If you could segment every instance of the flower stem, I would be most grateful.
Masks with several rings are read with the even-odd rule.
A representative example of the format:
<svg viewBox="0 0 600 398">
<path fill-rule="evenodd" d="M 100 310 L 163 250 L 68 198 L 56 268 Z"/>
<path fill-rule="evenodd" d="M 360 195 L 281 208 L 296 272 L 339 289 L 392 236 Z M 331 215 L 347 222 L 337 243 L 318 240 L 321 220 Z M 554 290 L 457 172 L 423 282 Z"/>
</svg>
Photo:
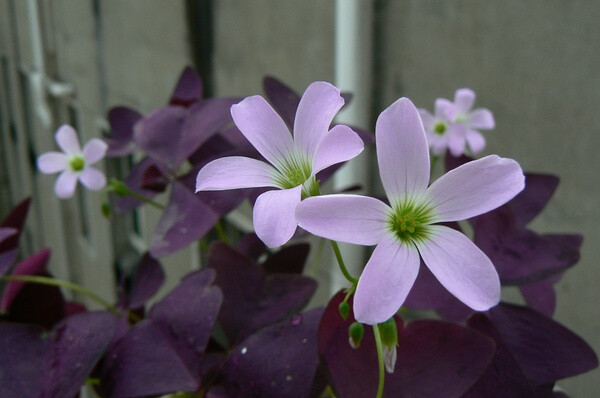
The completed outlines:
<svg viewBox="0 0 600 398">
<path fill-rule="evenodd" d="M 120 196 L 129 196 L 133 198 L 155 207 L 161 210 L 165 210 L 165 206 L 132 190 L 122 181 L 115 178 L 112 178 L 109 184 L 106 189 L 115 193 Z"/>
<path fill-rule="evenodd" d="M 220 241 L 224 243 L 229 244 L 229 239 L 220 220 L 218 221 L 217 221 L 214 227 Z"/>
<path fill-rule="evenodd" d="M 385 370 L 382 345 L 381 337 L 379 329 L 379 325 L 375 324 L 373 327 L 378 359 L 379 376 L 378 389 L 376 398 L 381 398 L 383 394 L 385 377 Z"/>
<path fill-rule="evenodd" d="M 332 240 L 330 240 L 330 242 L 332 246 L 339 266 L 341 271 L 348 281 L 353 284 L 357 283 L 358 280 L 350 275 L 345 265 L 338 246 L 336 242 Z"/>
<path fill-rule="evenodd" d="M 1 278 L 2 280 L 10 282 L 19 282 L 32 283 L 44 285 L 62 287 L 76 292 L 86 296 L 100 305 L 110 312 L 117 315 L 121 315 L 121 312 L 108 302 L 91 291 L 80 285 L 67 281 L 44 276 L 28 275 L 8 275 Z M 139 316 L 131 312 L 127 312 L 128 315 L 131 320 L 136 322 L 142 320 Z"/>
</svg>

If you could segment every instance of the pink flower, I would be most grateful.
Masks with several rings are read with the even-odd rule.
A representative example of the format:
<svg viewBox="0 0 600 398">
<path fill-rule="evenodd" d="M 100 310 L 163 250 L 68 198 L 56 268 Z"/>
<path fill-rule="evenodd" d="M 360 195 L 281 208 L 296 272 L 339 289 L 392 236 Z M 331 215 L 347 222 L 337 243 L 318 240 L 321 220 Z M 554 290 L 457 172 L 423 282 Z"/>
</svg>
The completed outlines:
<svg viewBox="0 0 600 398">
<path fill-rule="evenodd" d="M 37 164 L 39 170 L 45 174 L 51 174 L 61 172 L 55 184 L 55 193 L 59 198 L 64 199 L 72 197 L 74 193 L 78 178 L 83 185 L 92 190 L 101 190 L 106 184 L 106 179 L 103 173 L 97 169 L 89 166 L 99 161 L 104 157 L 107 149 L 107 144 L 100 139 L 94 138 L 87 142 L 82 150 L 75 130 L 70 125 L 63 125 L 56 131 L 55 140 L 63 152 L 48 152 L 38 157 Z"/>
<path fill-rule="evenodd" d="M 260 239 L 270 247 L 281 246 L 292 237 L 296 229 L 295 208 L 302 198 L 318 193 L 318 185 L 315 176 L 318 172 L 332 165 L 352 159 L 364 149 L 364 143 L 352 129 L 344 125 L 337 125 L 329 130 L 332 120 L 344 103 L 339 89 L 326 82 L 313 82 L 304 93 L 297 108 L 292 137 L 285 123 L 263 97 L 257 95 L 249 97 L 230 108 L 234 122 L 246 138 L 269 163 L 250 158 L 238 156 L 220 158 L 209 163 L 198 173 L 196 191 L 260 187 L 274 187 L 280 189 L 267 191 L 259 196 L 254 206 L 253 215 L 254 228 Z"/>
<path fill-rule="evenodd" d="M 429 145 L 434 155 L 441 155 L 447 148 L 453 156 L 458 157 L 464 153 L 467 143 L 472 153 L 479 153 L 485 146 L 485 138 L 478 130 L 494 129 L 495 125 L 493 114 L 488 109 L 482 108 L 471 110 L 475 100 L 475 93 L 466 87 L 456 91 L 454 102 L 441 98 L 436 99 L 434 115 L 432 115 L 425 109 L 419 110 L 427 136 Z"/>
<path fill-rule="evenodd" d="M 520 166 L 513 160 L 492 155 L 463 165 L 447 173 L 428 187 L 430 175 L 430 160 L 424 129 L 418 112 L 410 100 L 401 97 L 378 117 L 376 128 L 376 148 L 381 178 L 390 206 L 375 198 L 352 195 L 333 195 L 308 198 L 298 205 L 296 215 L 299 226 L 317 235 L 330 239 L 363 245 L 377 245 L 359 280 L 354 299 L 355 316 L 358 321 L 369 324 L 381 323 L 393 316 L 403 303 L 417 276 L 421 257 L 427 266 L 445 288 L 467 305 L 476 310 L 485 310 L 500 302 L 500 285 L 497 272 L 488 257 L 462 233 L 437 223 L 466 219 L 489 211 L 507 202 L 524 188 L 524 177 Z"/>
</svg>

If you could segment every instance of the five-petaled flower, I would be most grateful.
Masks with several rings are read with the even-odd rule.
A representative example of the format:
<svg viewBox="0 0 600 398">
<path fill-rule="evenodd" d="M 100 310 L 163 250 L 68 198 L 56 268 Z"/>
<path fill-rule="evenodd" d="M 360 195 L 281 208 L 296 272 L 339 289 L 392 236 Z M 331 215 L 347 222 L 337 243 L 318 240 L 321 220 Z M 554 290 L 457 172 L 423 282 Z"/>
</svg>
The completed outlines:
<svg viewBox="0 0 600 398">
<path fill-rule="evenodd" d="M 490 110 L 484 108 L 472 109 L 475 99 L 475 93 L 467 88 L 460 88 L 455 93 L 454 102 L 439 97 L 435 103 L 434 115 L 432 115 L 425 109 L 419 109 L 430 147 L 434 155 L 441 155 L 447 148 L 453 156 L 458 157 L 464 153 L 467 143 L 472 153 L 479 153 L 485 146 L 485 137 L 477 130 L 486 130 L 495 128 L 494 117 Z"/>
<path fill-rule="evenodd" d="M 316 173 L 332 165 L 352 159 L 364 149 L 363 141 L 349 126 L 337 125 L 329 129 L 332 120 L 344 103 L 339 89 L 326 82 L 314 82 L 306 89 L 297 108 L 292 135 L 282 119 L 263 97 L 256 95 L 245 99 L 231 108 L 233 120 L 244 136 L 270 164 L 259 160 L 238 156 L 220 158 L 209 163 L 197 174 L 196 191 L 260 187 L 274 187 L 280 189 L 267 191 L 259 196 L 253 209 L 253 220 L 256 233 L 264 243 L 271 247 L 283 245 L 293 236 L 297 226 L 295 210 L 301 199 L 318 193 L 318 183 L 315 177 Z"/>
<path fill-rule="evenodd" d="M 99 161 L 104 157 L 108 147 L 106 143 L 102 140 L 97 138 L 93 138 L 85 144 L 82 151 L 77 134 L 71 126 L 67 125 L 62 125 L 57 131 L 55 135 L 55 140 L 63 152 L 47 152 L 38 157 L 37 163 L 38 169 L 45 174 L 51 174 L 61 172 L 55 184 L 55 193 L 59 198 L 64 199 L 72 197 L 74 193 L 78 178 L 83 185 L 92 190 L 101 190 L 106 184 L 106 179 L 103 173 L 97 169 L 89 166 Z"/>
<path fill-rule="evenodd" d="M 463 165 L 445 174 L 428 187 L 430 176 L 430 159 L 423 125 L 418 112 L 410 100 L 402 97 L 379 115 L 376 126 L 376 149 L 381 178 L 390 206 L 375 198 L 353 195 L 331 195 L 308 198 L 298 205 L 296 215 L 299 225 L 310 232 L 326 238 L 362 245 L 377 245 L 358 282 L 354 299 L 354 310 L 357 321 L 369 324 L 381 323 L 392 317 L 403 303 L 418 274 L 420 257 L 445 288 L 466 304 L 476 310 L 485 310 L 497 304 L 500 297 L 500 284 L 497 272 L 488 257 L 470 240 L 460 232 L 437 223 L 466 219 L 494 209 L 514 197 L 524 186 L 524 174 L 516 161 L 492 155 Z"/>
</svg>

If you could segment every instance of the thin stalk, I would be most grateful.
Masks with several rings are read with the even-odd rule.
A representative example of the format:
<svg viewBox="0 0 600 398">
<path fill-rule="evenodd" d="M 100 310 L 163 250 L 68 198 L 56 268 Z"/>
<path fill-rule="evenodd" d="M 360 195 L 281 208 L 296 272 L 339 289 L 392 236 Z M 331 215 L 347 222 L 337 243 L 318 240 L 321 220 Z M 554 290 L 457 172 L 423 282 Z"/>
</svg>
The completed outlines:
<svg viewBox="0 0 600 398">
<path fill-rule="evenodd" d="M 217 221 L 214 227 L 218 237 L 221 242 L 228 244 L 230 244 L 229 239 L 227 235 L 221 222 L 222 221 Z"/>
<path fill-rule="evenodd" d="M 9 275 L 2 277 L 2 280 L 10 282 L 17 282 L 34 283 L 44 285 L 62 287 L 76 292 L 86 296 L 114 314 L 121 315 L 121 312 L 108 302 L 94 293 L 80 285 L 67 281 L 44 276 L 26 275 Z M 131 320 L 136 322 L 141 320 L 141 318 L 132 312 L 126 312 Z"/>
<path fill-rule="evenodd" d="M 330 240 L 330 242 L 332 246 L 339 266 L 342 273 L 349 282 L 353 284 L 357 283 L 357 279 L 351 276 L 346 267 L 342 257 L 338 246 L 336 242 L 332 240 Z"/>
<path fill-rule="evenodd" d="M 126 192 L 126 194 L 134 198 L 152 206 L 161 210 L 165 210 L 165 206 L 155 201 L 140 194 L 129 189 Z"/>
<path fill-rule="evenodd" d="M 385 370 L 383 354 L 382 343 L 379 328 L 377 324 L 373 325 L 373 329 L 375 340 L 377 352 L 378 360 L 379 376 L 378 387 L 376 398 L 381 398 L 383 394 L 385 377 Z"/>
</svg>

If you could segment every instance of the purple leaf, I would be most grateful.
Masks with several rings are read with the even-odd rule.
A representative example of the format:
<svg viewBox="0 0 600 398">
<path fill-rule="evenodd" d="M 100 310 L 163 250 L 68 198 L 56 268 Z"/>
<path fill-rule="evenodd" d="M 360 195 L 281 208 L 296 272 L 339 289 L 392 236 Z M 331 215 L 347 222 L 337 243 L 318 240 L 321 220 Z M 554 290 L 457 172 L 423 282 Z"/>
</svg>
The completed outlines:
<svg viewBox="0 0 600 398">
<path fill-rule="evenodd" d="M 274 77 L 268 76 L 263 79 L 263 88 L 268 99 L 271 103 L 276 111 L 291 129 L 294 125 L 294 121 L 297 108 L 300 101 L 300 96 L 289 87 Z"/>
<path fill-rule="evenodd" d="M 265 271 L 247 256 L 226 245 L 219 243 L 214 243 L 211 248 L 208 257 L 209 266 L 217 271 L 216 283 L 223 291 L 224 297 L 223 304 L 219 320 L 231 342 L 238 342 L 263 327 L 282 320 L 298 312 L 306 305 L 316 288 L 316 282 L 310 278 L 295 274 L 272 274 L 265 277 Z"/>
<path fill-rule="evenodd" d="M 475 382 L 491 361 L 494 350 L 493 341 L 479 333 L 452 323 L 431 320 L 415 321 L 404 327 L 401 319 L 396 317 L 399 334 L 399 341 L 396 366 L 393 374 L 387 374 L 384 390 L 384 397 L 459 397 Z M 331 385 L 339 398 L 372 396 L 377 392 L 378 378 L 377 356 L 371 327 L 366 327 L 362 345 L 357 349 L 351 348 L 348 342 L 348 327 L 354 321 L 352 308 L 348 320 L 343 320 L 338 311 L 338 306 L 345 296 L 344 292 L 338 292 L 328 304 L 319 327 L 319 353 L 329 373 Z"/>
<path fill-rule="evenodd" d="M 156 162 L 159 167 L 166 171 L 175 170 L 179 167 L 185 158 L 181 153 L 180 146 L 183 126 L 190 112 L 185 108 L 173 106 L 167 106 L 153 111 L 137 122 L 134 131 L 134 139 L 137 145 L 146 152 L 148 156 Z"/>
<path fill-rule="evenodd" d="M 130 293 L 129 292 L 128 308 L 134 309 L 143 307 L 148 300 L 154 295 L 163 284 L 165 279 L 165 275 L 159 262 L 150 255 L 151 254 L 146 253 L 139 262 L 135 275 L 132 281 Z"/>
<path fill-rule="evenodd" d="M 102 395 L 114 398 L 125 397 L 134 397 L 165 394 L 177 391 L 185 391 L 192 392 L 198 390 L 199 384 L 197 376 L 188 369 L 180 357 L 176 347 L 178 342 L 166 325 L 148 320 L 144 320 L 133 326 L 125 336 L 116 342 L 108 352 L 100 370 L 100 383 L 98 389 Z"/>
<path fill-rule="evenodd" d="M 519 289 L 525 301 L 530 308 L 534 309 L 547 316 L 552 318 L 556 305 L 556 294 L 553 287 L 553 283 L 557 282 L 562 277 L 560 273 L 553 278 L 532 284 L 520 285 Z"/>
<path fill-rule="evenodd" d="M 551 383 L 557 380 L 588 371 L 598 366 L 598 359 L 596 355 L 587 343 L 568 329 L 549 318 L 529 308 L 502 303 L 489 311 L 488 315 L 497 330 L 500 337 L 517 361 L 526 376 L 536 385 Z"/>
<path fill-rule="evenodd" d="M 322 312 L 322 308 L 317 308 L 278 324 L 267 327 L 249 337 L 234 349 L 223 371 L 224 377 L 227 383 L 225 388 L 229 396 L 244 397 L 305 397 L 309 396 L 318 365 L 316 334 L 318 325 Z"/>
<path fill-rule="evenodd" d="M 23 229 L 28 212 L 31 199 L 28 198 L 16 205 L 5 219 L 0 223 L 0 227 L 13 229 L 18 231 L 10 236 L 5 236 L 0 242 L 0 277 L 5 274 L 16 259 L 18 252 L 19 239 Z"/>
<path fill-rule="evenodd" d="M 186 158 L 192 155 L 198 148 L 226 126 L 232 122 L 230 111 L 231 106 L 241 100 L 238 98 L 217 98 L 204 100 L 191 106 L 189 115 L 185 121 L 181 133 L 181 141 L 179 145 L 180 157 Z"/>
<path fill-rule="evenodd" d="M 157 167 L 150 158 L 146 157 L 136 164 L 130 171 L 130 173 L 124 181 L 129 189 L 145 197 L 150 198 L 154 197 L 157 193 L 155 191 L 143 188 L 144 178 L 150 169 Z M 115 205 L 118 210 L 122 212 L 130 211 L 144 203 L 130 196 L 126 196 L 124 197 L 117 197 L 115 201 Z"/>
<path fill-rule="evenodd" d="M 195 102 L 200 100 L 202 98 L 203 92 L 202 82 L 199 76 L 193 68 L 188 65 L 182 72 L 180 77 L 169 102 L 170 105 L 188 107 Z"/>
<path fill-rule="evenodd" d="M 203 355 L 223 300 L 223 295 L 218 287 L 209 285 L 215 278 L 215 270 L 205 269 L 189 275 L 174 289 L 164 298 L 153 306 L 149 314 L 149 318 L 166 326 L 176 338 L 178 353 L 184 360 L 188 368 L 198 373 L 199 358 Z"/>
<path fill-rule="evenodd" d="M 559 181 L 557 176 L 546 174 L 526 173 L 525 187 L 524 190 L 508 203 L 515 217 L 517 224 L 523 227 L 537 216 L 543 209 L 549 201 L 557 188 Z"/>
<path fill-rule="evenodd" d="M 131 154 L 135 151 L 136 147 L 133 138 L 134 126 L 136 122 L 140 120 L 142 116 L 139 112 L 127 107 L 120 106 L 110 109 L 108 113 L 108 119 L 112 132 L 112 136 L 105 141 L 108 143 L 107 157 L 119 157 Z"/>
<path fill-rule="evenodd" d="M 117 323 L 117 317 L 105 311 L 97 311 L 72 316 L 64 320 L 55 327 L 51 335 L 52 346 L 44 361 L 43 397 L 54 398 L 71 397 L 75 396 L 99 360 L 104 354 L 107 347 L 113 337 Z"/>
<path fill-rule="evenodd" d="M 157 166 L 153 165 L 146 169 L 142 177 L 141 186 L 142 190 L 147 190 L 159 193 L 165 191 L 168 185 L 169 181 L 168 179 Z"/>
<path fill-rule="evenodd" d="M 172 187 L 171 198 L 169 203 L 162 215 L 154 232 L 151 245 L 150 252 L 153 256 L 158 258 L 174 252 L 183 248 L 200 238 L 210 231 L 221 216 L 206 204 L 179 182 L 173 182 Z"/>
<path fill-rule="evenodd" d="M 8 228 L 0 227 L 0 243 L 1 243 L 8 238 L 15 235 L 19 232 L 17 229 L 6 227 Z"/>
<path fill-rule="evenodd" d="M 488 336 L 494 340 L 496 344 L 496 348 L 493 360 L 480 378 L 469 390 L 462 398 L 477 398 L 481 397 L 500 398 L 510 397 L 521 398 L 535 397 L 534 388 L 522 371 L 518 363 L 509 350 L 504 344 L 495 327 L 485 314 L 481 313 L 476 313 L 468 320 L 468 326 Z"/>
<path fill-rule="evenodd" d="M 61 291 L 58 287 L 45 285 L 21 282 L 9 282 L 3 295 L 1 308 L 8 313 L 8 320 L 15 322 L 30 323 L 38 324 L 49 329 L 59 321 L 65 317 L 66 313 L 65 301 Z M 50 276 L 46 270 L 47 263 L 50 255 L 50 251 L 46 249 L 34 254 L 27 258 L 17 265 L 13 271 L 12 275 Z"/>
<path fill-rule="evenodd" d="M 310 245 L 303 243 L 287 246 L 268 257 L 268 258 L 263 264 L 263 269 L 268 273 L 292 273 L 301 274 L 308 256 L 310 249 Z"/>
<path fill-rule="evenodd" d="M 45 331 L 40 327 L 32 325 L 9 323 L 0 323 L 0 359 L 0 397 L 22 398 L 39 397 L 42 389 L 43 367 L 43 359 L 50 346 L 50 340 L 45 337 Z"/>
<path fill-rule="evenodd" d="M 236 250 L 246 255 L 256 261 L 266 250 L 266 245 L 258 237 L 255 233 L 250 233 L 243 236 L 238 243 L 236 247 Z"/>
</svg>

